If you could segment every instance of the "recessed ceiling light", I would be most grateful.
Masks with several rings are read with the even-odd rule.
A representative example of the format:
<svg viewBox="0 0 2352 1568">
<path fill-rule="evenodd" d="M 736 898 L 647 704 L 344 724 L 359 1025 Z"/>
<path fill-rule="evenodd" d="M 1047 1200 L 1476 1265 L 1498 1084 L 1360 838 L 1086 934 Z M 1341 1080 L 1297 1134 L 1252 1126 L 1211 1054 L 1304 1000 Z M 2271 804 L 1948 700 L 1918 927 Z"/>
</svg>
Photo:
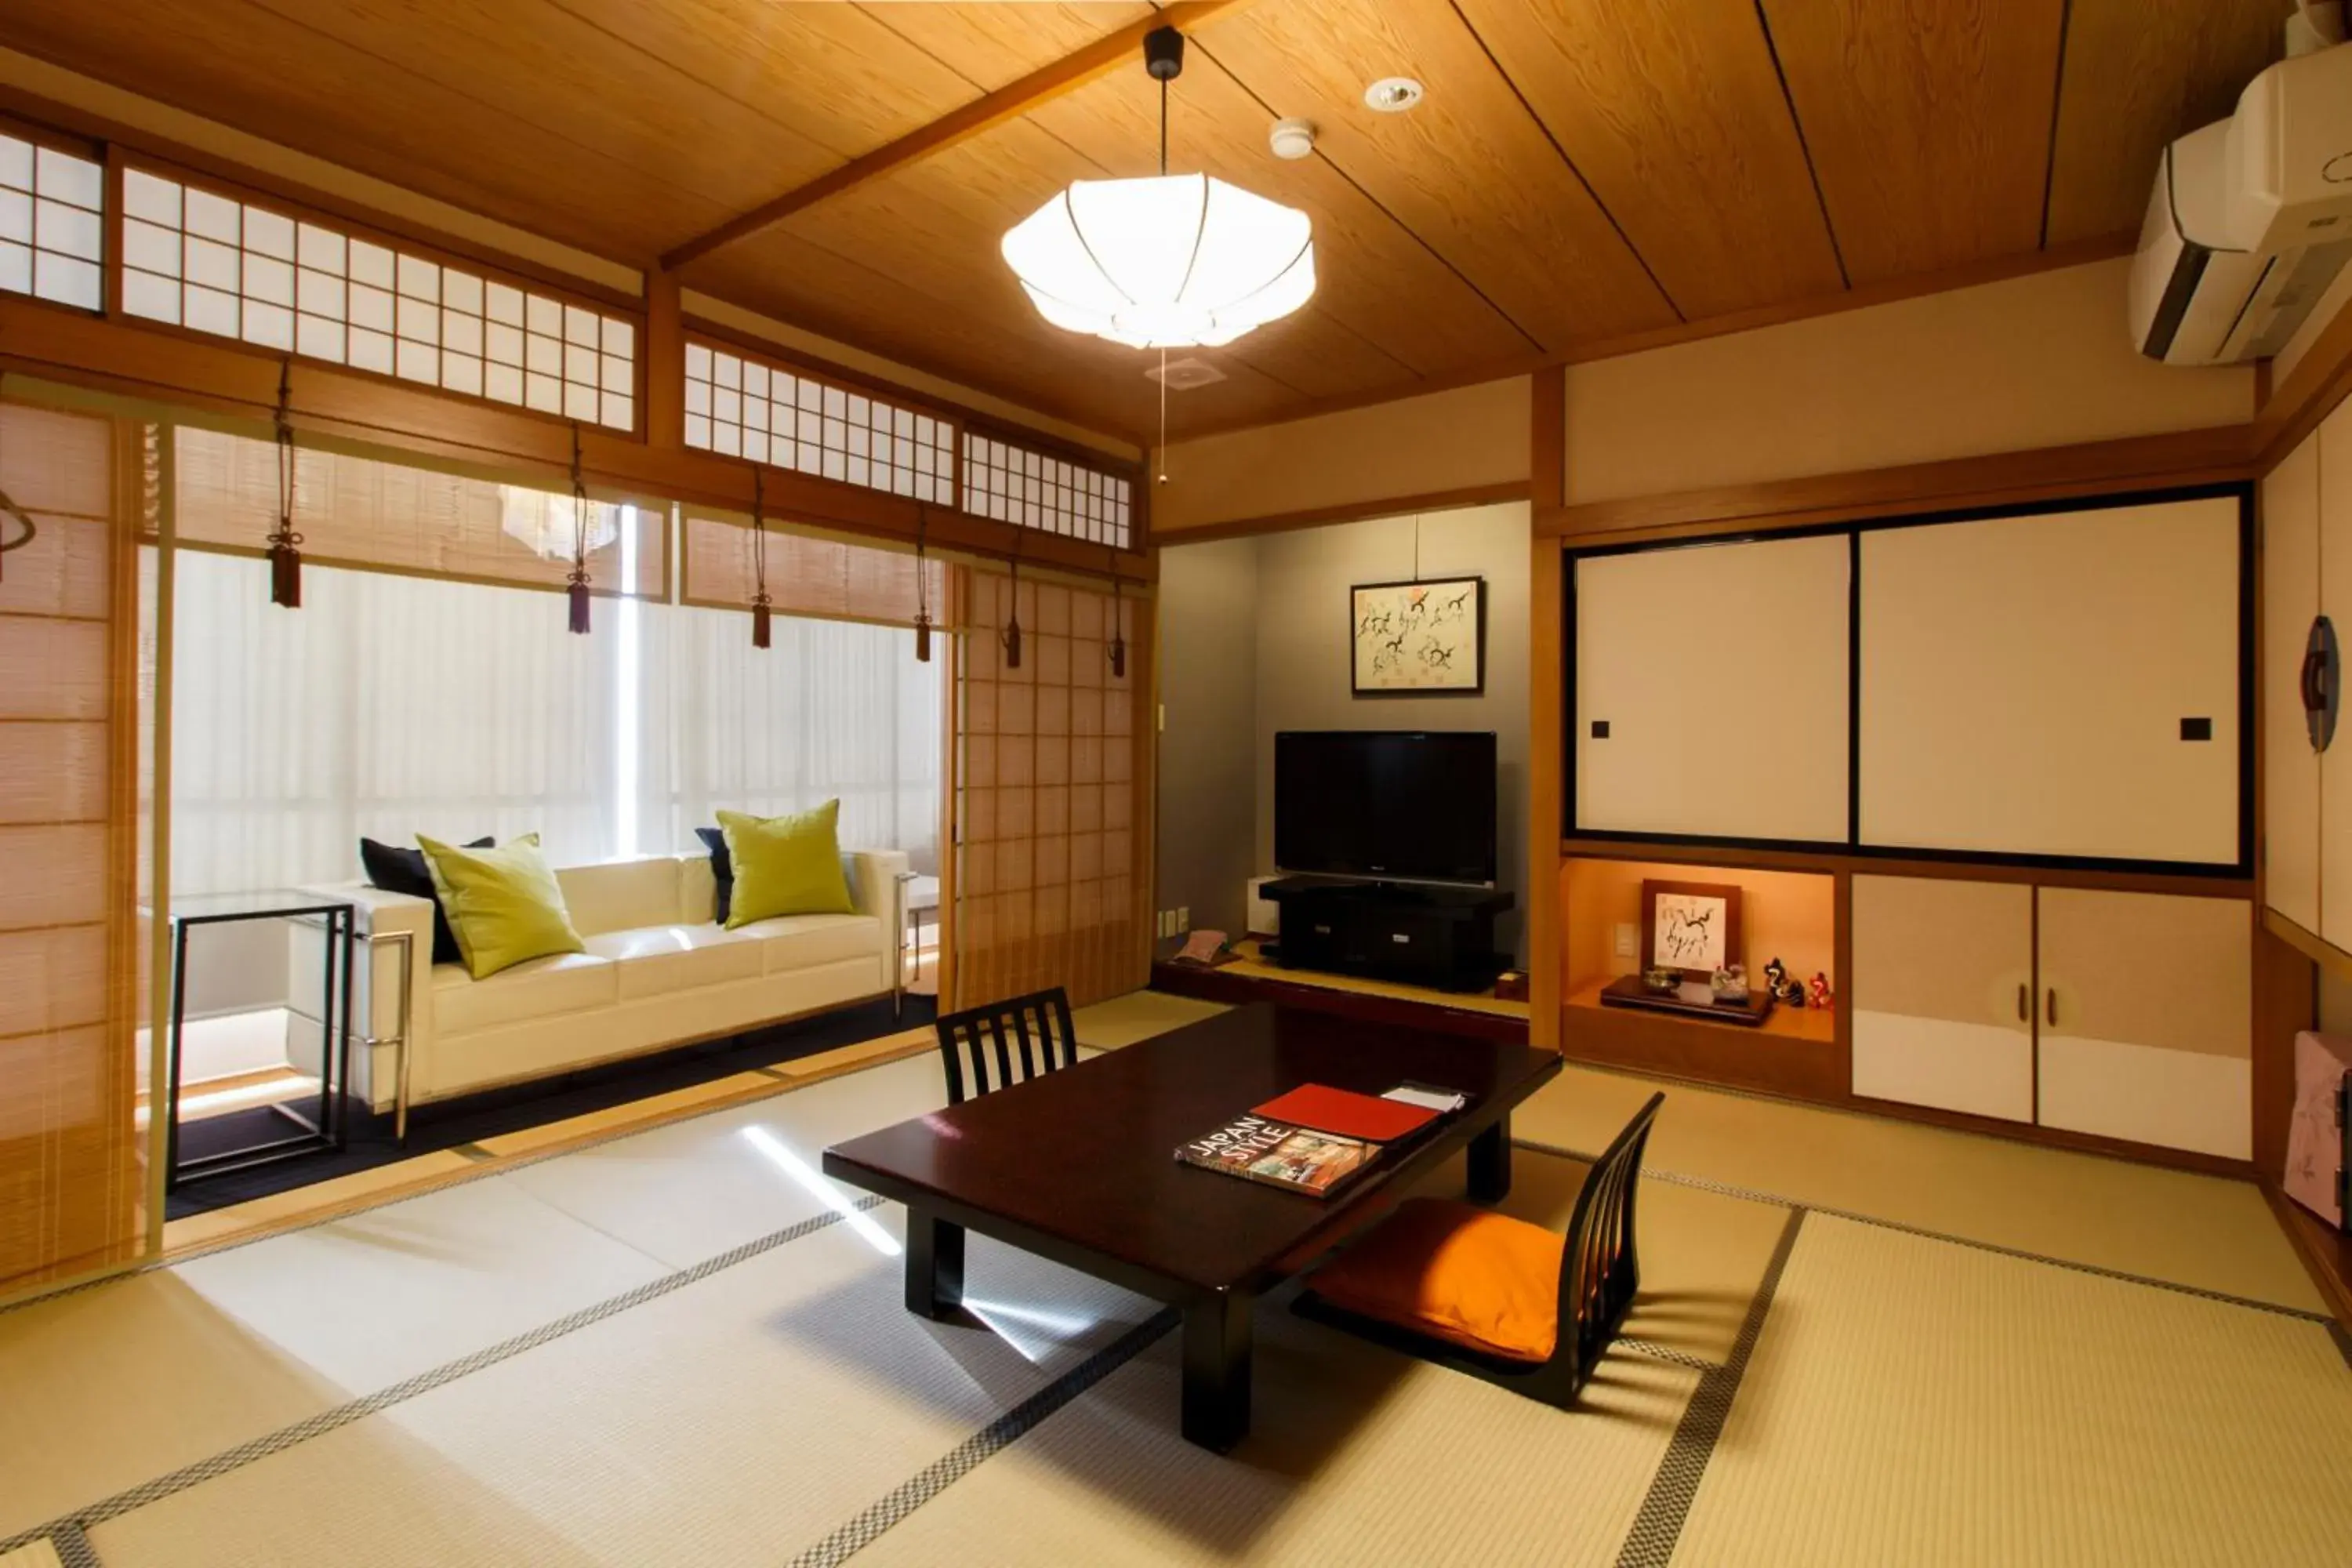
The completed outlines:
<svg viewBox="0 0 2352 1568">
<path fill-rule="evenodd" d="M 1381 112 L 1394 113 L 1408 110 L 1419 103 L 1424 95 L 1424 89 L 1418 80 L 1405 77 L 1391 77 L 1376 80 L 1365 89 L 1364 101 L 1369 108 Z"/>
</svg>

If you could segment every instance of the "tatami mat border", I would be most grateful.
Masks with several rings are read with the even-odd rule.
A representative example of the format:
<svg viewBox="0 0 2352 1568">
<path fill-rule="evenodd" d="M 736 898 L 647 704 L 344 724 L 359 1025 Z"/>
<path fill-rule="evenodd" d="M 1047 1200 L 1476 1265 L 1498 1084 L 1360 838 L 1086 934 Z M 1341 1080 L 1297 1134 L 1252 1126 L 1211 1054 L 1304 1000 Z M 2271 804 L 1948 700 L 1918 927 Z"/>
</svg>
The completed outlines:
<svg viewBox="0 0 2352 1568">
<path fill-rule="evenodd" d="M 2335 1325 L 2336 1321 L 2327 1314 L 2044 1254 L 1939 1231 L 1863 1213 L 1806 1203 L 1780 1194 L 1704 1177 L 1645 1167 L 1642 1177 L 1706 1191 L 1747 1201 L 1788 1207 L 2063 1268 L 2315 1323 Z M 1591 1163 L 1598 1159 L 1596 1154 L 1529 1140 L 1514 1139 L 1515 1147 Z"/>
<path fill-rule="evenodd" d="M 793 1568 L 835 1568 L 989 1458 L 1013 1442 L 1178 1326 L 1182 1315 L 1177 1308 L 1166 1308 L 996 1419 L 791 1561 Z"/>
<path fill-rule="evenodd" d="M 1689 1510 L 1727 1420 L 1807 1211 L 1797 1205 L 1790 1212 L 1723 1365 L 1706 1371 L 1685 1410 L 1616 1560 L 1618 1568 L 1668 1568 Z"/>
<path fill-rule="evenodd" d="M 884 1200 L 868 1194 L 847 1209 L 826 1211 L 553 1320 L 542 1325 L 153 1479 L 0 1542 L 0 1554 L 44 1537 L 55 1538 L 67 1531 L 82 1531 L 399 1405 L 499 1363 L 698 1282 L 840 1222 L 850 1213 L 877 1208 Z"/>
</svg>

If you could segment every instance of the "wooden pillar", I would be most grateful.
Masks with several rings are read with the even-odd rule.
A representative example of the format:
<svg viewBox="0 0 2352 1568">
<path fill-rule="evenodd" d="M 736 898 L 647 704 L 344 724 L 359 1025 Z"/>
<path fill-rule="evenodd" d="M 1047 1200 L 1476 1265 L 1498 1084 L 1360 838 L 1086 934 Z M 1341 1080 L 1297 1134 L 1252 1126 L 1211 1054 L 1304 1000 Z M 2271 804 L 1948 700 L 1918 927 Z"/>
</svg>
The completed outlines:
<svg viewBox="0 0 2352 1568">
<path fill-rule="evenodd" d="M 1563 650 L 1566 610 L 1560 540 L 1531 526 L 1529 623 L 1530 692 L 1527 932 L 1531 1044 L 1560 1049 L 1565 956 L 1560 909 L 1564 722 Z M 1530 437 L 1531 523 L 1565 504 L 1565 370 L 1552 366 L 1533 375 Z"/>
<path fill-rule="evenodd" d="M 679 283 L 675 274 L 653 268 L 646 273 L 646 339 L 640 369 L 644 379 L 644 435 L 646 445 L 656 449 L 682 449 L 684 443 L 684 379 L 685 339 Z"/>
</svg>

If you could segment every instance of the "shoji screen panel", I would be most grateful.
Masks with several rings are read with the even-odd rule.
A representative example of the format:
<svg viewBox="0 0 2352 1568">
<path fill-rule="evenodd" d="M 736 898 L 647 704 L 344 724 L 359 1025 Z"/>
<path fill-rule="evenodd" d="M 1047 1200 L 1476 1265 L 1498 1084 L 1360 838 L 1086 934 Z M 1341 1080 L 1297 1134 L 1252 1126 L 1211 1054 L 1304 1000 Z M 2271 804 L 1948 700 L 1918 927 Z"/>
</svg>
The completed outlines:
<svg viewBox="0 0 2352 1568">
<path fill-rule="evenodd" d="M 1868 846 L 2228 866 L 2239 860 L 2241 502 L 2225 497 L 1864 531 L 1861 542 L 1860 696 L 1860 838 Z"/>
<path fill-rule="evenodd" d="M 0 560 L 0 1294 L 125 1258 L 141 1245 L 143 1141 L 135 1125 L 136 811 L 131 716 L 136 687 L 128 531 L 116 526 L 114 426 L 100 418 L 0 404 L 0 489 L 34 521 L 34 541 Z M 0 528 L 12 540 L 22 525 L 12 516 Z"/>
<path fill-rule="evenodd" d="M 954 934 L 956 1005 L 967 1005 L 1060 985 L 1079 1004 L 1140 987 L 1148 976 L 1146 772 L 1136 764 L 1148 688 L 1146 637 L 1150 620 L 1137 601 L 1077 587 L 975 572 L 969 574 L 970 631 L 959 666 L 958 873 Z M 1107 643 L 1115 619 L 1129 647 L 1123 676 L 1109 669 Z M 1010 664 L 1002 632 L 1016 605 L 1022 632 L 1020 665 Z"/>
<path fill-rule="evenodd" d="M 1840 535 L 1665 549 L 1580 558 L 1574 566 L 1574 824 L 1578 830 L 1843 843 L 1848 837 L 1848 631 L 1850 542 Z"/>
<path fill-rule="evenodd" d="M 2312 748 L 2304 719 L 2299 683 L 2309 634 L 2321 605 L 2319 438 L 2315 433 L 2264 480 L 2262 486 L 2263 622 L 2265 865 L 2267 901 L 2281 913 L 2315 934 L 2321 928 L 2320 867 L 2321 754 Z"/>
</svg>

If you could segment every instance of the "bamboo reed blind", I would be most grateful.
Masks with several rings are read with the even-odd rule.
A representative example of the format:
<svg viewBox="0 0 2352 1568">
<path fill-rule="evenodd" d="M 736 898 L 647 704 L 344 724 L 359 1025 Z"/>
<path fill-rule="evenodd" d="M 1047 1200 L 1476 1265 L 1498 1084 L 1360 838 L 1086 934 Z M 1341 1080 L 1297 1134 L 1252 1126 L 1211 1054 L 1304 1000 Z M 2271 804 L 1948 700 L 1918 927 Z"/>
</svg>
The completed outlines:
<svg viewBox="0 0 2352 1568">
<path fill-rule="evenodd" d="M 772 520 L 766 536 L 767 585 L 775 614 L 912 626 L 922 587 L 935 627 L 950 625 L 943 562 L 928 557 L 919 570 L 913 553 L 793 531 Z M 749 610 L 755 592 L 754 532 L 748 521 L 719 518 L 688 511 L 683 523 L 682 602 L 704 607 Z"/>
<path fill-rule="evenodd" d="M 1006 575 L 975 570 L 969 574 L 970 631 L 959 667 L 958 868 L 955 969 L 956 1005 L 967 1006 L 1058 985 L 1080 1005 L 1139 987 L 1149 971 L 1148 878 L 1142 872 L 1147 783 L 1136 763 L 1149 667 L 1141 643 L 1148 622 L 1136 601 L 1113 596 L 1060 584 L 1013 583 Z M 1016 604 L 1023 638 L 1019 668 L 1010 665 L 1002 630 Z M 1107 648 L 1114 623 L 1129 645 L 1125 676 L 1112 674 Z"/>
<path fill-rule="evenodd" d="M 569 530 L 543 555 L 507 530 L 503 487 L 494 481 L 327 449 L 303 447 L 295 458 L 295 526 L 306 562 L 508 585 L 562 588 L 572 566 Z M 275 522 L 278 500 L 278 456 L 275 443 L 184 425 L 174 430 L 174 526 L 180 546 L 258 552 Z M 656 506 L 619 513 L 623 529 L 634 516 L 635 572 L 625 578 L 625 542 L 617 534 L 587 558 L 594 589 L 656 598 L 667 596 L 667 510 Z M 563 489 L 560 482 L 519 488 L 541 494 Z"/>
<path fill-rule="evenodd" d="M 0 560 L 0 1294 L 132 1257 L 144 1234 L 144 1139 L 135 1123 L 141 929 L 133 894 L 142 875 L 138 771 L 148 753 L 137 742 L 136 564 L 129 527 L 115 523 L 116 425 L 102 417 L 0 404 L 0 486 L 37 523 L 34 542 Z M 12 517 L 0 529 L 12 541 L 20 530 Z"/>
</svg>

